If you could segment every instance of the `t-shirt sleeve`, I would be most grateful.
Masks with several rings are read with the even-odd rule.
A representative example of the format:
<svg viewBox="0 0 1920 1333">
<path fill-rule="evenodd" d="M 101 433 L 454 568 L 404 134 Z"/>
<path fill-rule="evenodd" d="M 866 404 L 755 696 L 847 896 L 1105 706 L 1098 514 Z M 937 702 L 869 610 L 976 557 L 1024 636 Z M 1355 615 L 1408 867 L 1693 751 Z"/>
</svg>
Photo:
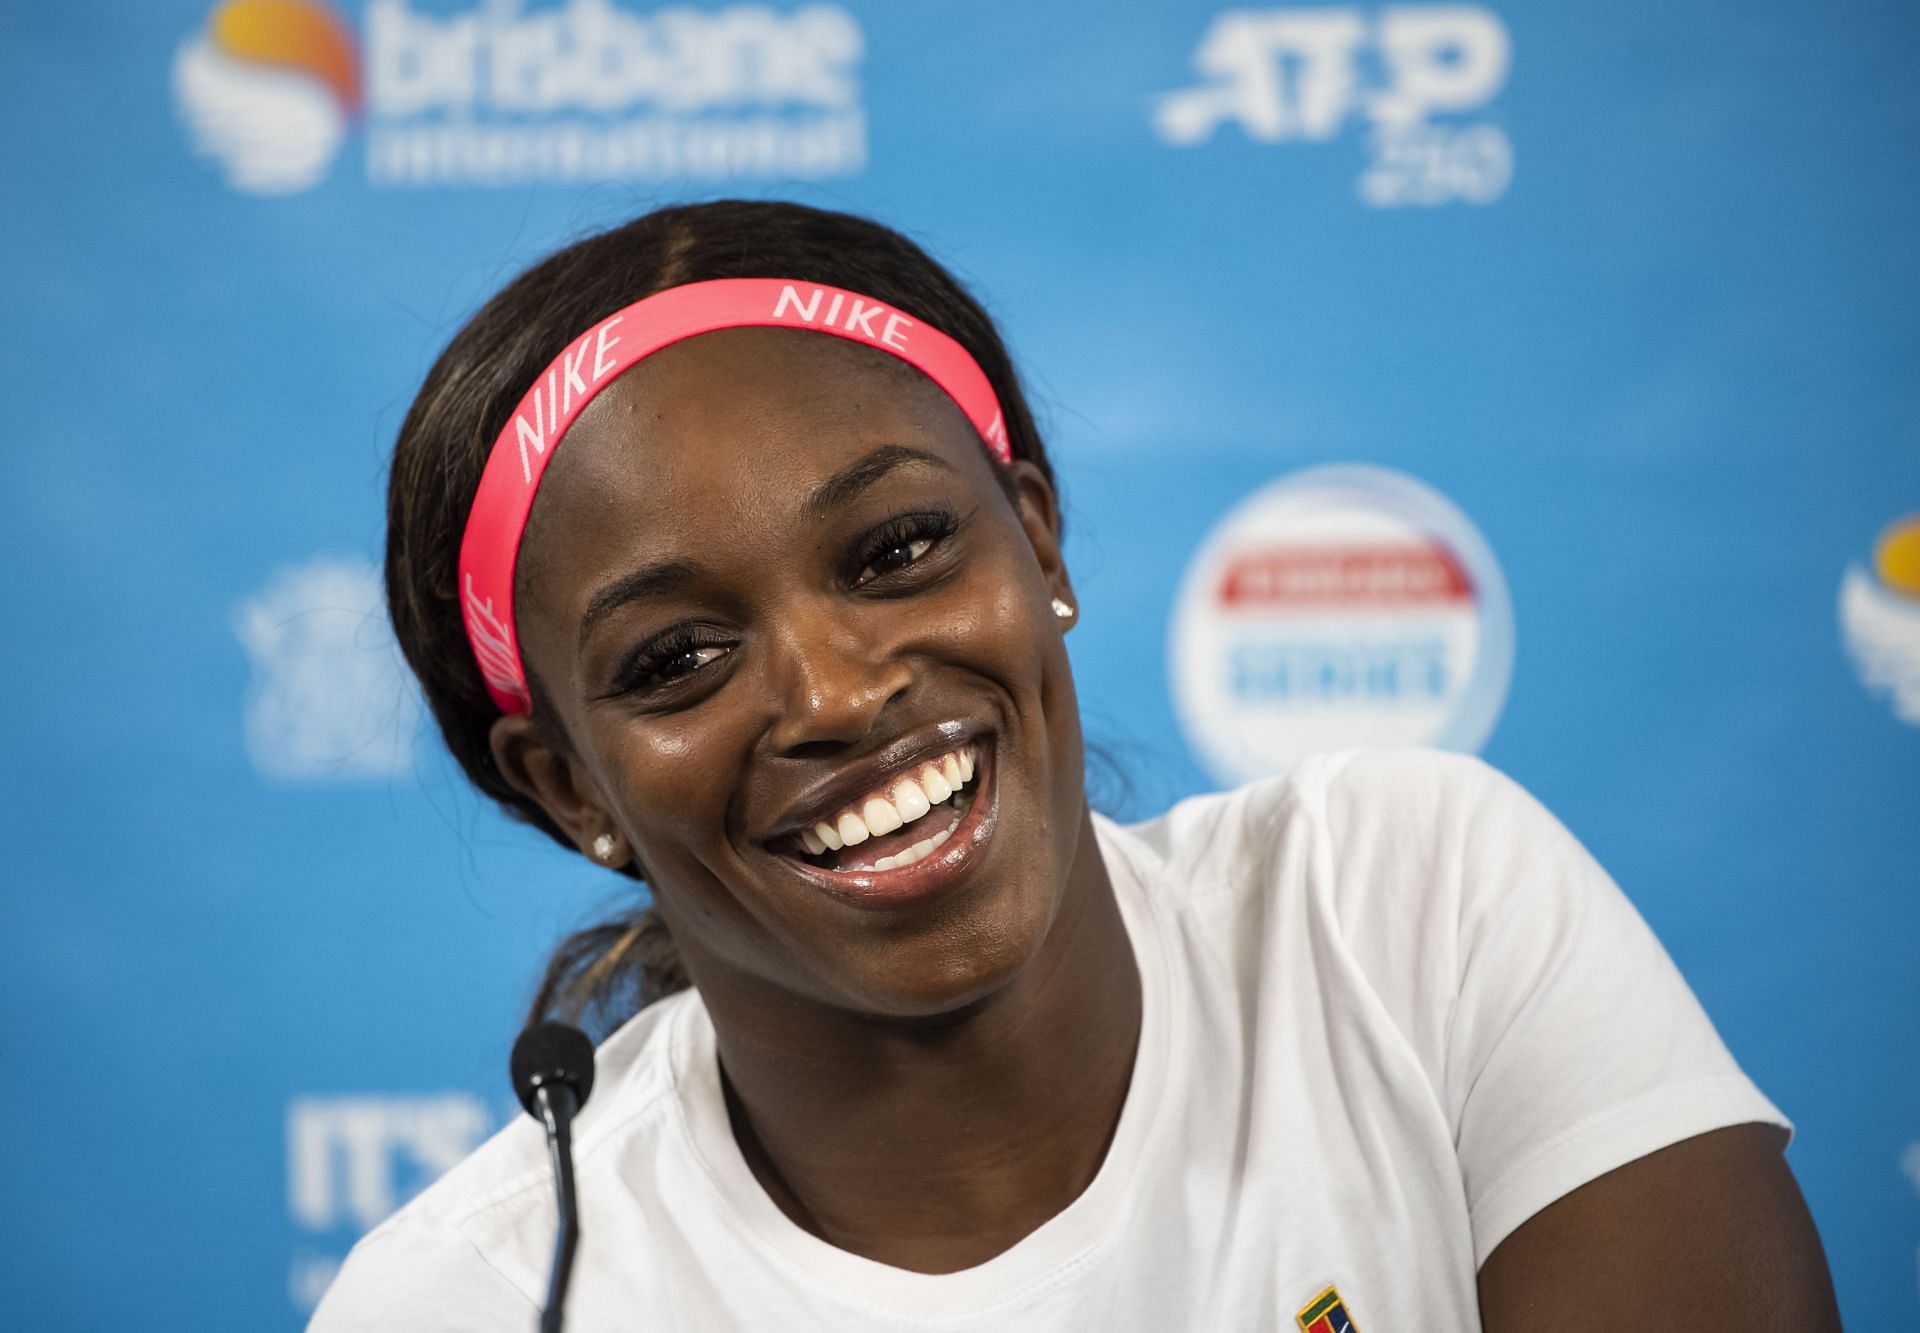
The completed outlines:
<svg viewBox="0 0 1920 1333">
<path fill-rule="evenodd" d="M 524 1333 L 536 1325 L 539 1309 L 481 1255 L 471 1242 L 452 1227 L 425 1223 L 388 1224 L 368 1235 L 354 1248 L 313 1315 L 306 1333 L 510 1333 Z"/>
<path fill-rule="evenodd" d="M 1667 953 L 1620 889 L 1558 820 L 1514 782 L 1476 759 L 1425 754 L 1354 759 L 1330 804 L 1386 810 L 1373 871 L 1398 881 L 1398 916 L 1417 925 L 1416 939 L 1401 946 L 1408 1027 L 1451 1122 L 1474 1235 L 1476 1265 L 1530 1216 L 1580 1185 L 1648 1153 L 1709 1130 L 1750 1122 L 1789 1124 L 1741 1071 Z"/>
</svg>

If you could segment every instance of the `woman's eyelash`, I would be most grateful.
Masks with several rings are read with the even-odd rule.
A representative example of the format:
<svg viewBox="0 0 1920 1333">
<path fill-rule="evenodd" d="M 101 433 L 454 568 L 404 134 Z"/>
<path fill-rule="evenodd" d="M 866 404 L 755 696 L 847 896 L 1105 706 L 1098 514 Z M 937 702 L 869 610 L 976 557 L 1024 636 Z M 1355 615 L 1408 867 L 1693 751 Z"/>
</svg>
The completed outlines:
<svg viewBox="0 0 1920 1333">
<path fill-rule="evenodd" d="M 622 690 L 633 690 L 672 683 L 700 669 L 707 661 L 696 660 L 705 650 L 728 648 L 728 640 L 714 627 L 698 625 L 681 625 L 669 629 L 643 645 L 628 662 L 619 675 Z"/>
<path fill-rule="evenodd" d="M 859 583 L 863 574 L 881 564 L 891 555 L 904 556 L 884 568 L 876 569 L 872 578 L 881 578 L 917 563 L 935 545 L 953 535 L 960 526 L 959 517 L 950 509 L 940 509 L 897 515 L 872 531 L 857 547 L 851 566 L 851 582 Z"/>
</svg>

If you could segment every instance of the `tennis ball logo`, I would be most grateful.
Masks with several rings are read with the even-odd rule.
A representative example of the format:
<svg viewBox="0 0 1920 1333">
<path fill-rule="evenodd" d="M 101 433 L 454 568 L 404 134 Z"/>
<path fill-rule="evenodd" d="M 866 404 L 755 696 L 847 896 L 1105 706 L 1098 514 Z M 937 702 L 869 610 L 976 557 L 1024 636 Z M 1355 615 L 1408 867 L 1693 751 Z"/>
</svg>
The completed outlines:
<svg viewBox="0 0 1920 1333">
<path fill-rule="evenodd" d="M 313 187 L 329 169 L 361 102 L 359 58 L 351 32 L 336 12 L 315 0 L 229 0 L 214 10 L 204 30 L 182 44 L 173 63 L 175 97 L 196 151 L 218 164 L 228 184 L 247 193 L 281 196 Z"/>
<path fill-rule="evenodd" d="M 1920 727 L 1920 512 L 1895 521 L 1883 531 L 1867 564 L 1850 563 L 1843 577 L 1838 608 L 1843 637 L 1860 678 L 1870 692 L 1888 696 L 1898 719 Z"/>
</svg>

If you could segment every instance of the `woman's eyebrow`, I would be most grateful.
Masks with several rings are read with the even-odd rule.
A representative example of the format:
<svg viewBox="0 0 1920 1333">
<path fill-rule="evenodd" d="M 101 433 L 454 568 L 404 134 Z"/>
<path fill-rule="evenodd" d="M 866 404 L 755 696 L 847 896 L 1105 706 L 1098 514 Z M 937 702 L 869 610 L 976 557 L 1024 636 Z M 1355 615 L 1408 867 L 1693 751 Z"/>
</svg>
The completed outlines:
<svg viewBox="0 0 1920 1333">
<path fill-rule="evenodd" d="M 811 520 L 822 518 L 869 487 L 895 468 L 909 462 L 925 462 L 952 472 L 952 466 L 945 459 L 925 450 L 898 444 L 890 444 L 879 447 L 845 467 L 813 488 L 802 506 L 802 517 Z"/>
<path fill-rule="evenodd" d="M 584 644 L 591 629 L 597 622 L 619 606 L 642 597 L 673 590 L 695 581 L 700 573 L 697 567 L 686 561 L 667 561 L 643 567 L 604 585 L 595 592 L 582 616 L 579 632 L 579 644 Z"/>
</svg>

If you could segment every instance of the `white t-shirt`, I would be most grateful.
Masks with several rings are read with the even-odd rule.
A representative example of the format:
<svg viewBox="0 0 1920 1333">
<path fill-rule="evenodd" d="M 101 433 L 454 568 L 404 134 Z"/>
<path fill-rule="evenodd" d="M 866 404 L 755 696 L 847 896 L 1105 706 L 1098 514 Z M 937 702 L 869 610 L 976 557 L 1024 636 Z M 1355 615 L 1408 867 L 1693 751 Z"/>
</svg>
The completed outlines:
<svg viewBox="0 0 1920 1333">
<path fill-rule="evenodd" d="M 650 1006 L 601 1046 L 595 1090 L 576 1130 L 582 1238 L 567 1314 L 571 1333 L 641 1330 L 1074 1330 L 1285 1329 L 1329 1287 L 1358 1329 L 1477 1330 L 1476 1270 L 1502 1238 L 1542 1207 L 1608 1170 L 1694 1134 L 1743 1122 L 1787 1123 L 1740 1071 L 1655 938 L 1585 849 L 1519 787 L 1476 760 L 1423 752 L 1350 752 L 1309 761 L 1290 777 L 1186 802 L 1143 826 L 1095 825 L 1142 976 L 1143 1022 L 1132 1085 L 1106 1160 L 1081 1197 L 1015 1246 L 978 1267 L 945 1276 L 905 1272 L 832 1247 L 791 1223 L 759 1186 L 730 1135 L 709 1015 L 693 992 Z M 539 1127 L 524 1119 L 500 1134 L 357 1245 L 310 1327 L 316 1333 L 529 1330 L 544 1296 L 554 1232 L 553 1189 Z"/>
</svg>

